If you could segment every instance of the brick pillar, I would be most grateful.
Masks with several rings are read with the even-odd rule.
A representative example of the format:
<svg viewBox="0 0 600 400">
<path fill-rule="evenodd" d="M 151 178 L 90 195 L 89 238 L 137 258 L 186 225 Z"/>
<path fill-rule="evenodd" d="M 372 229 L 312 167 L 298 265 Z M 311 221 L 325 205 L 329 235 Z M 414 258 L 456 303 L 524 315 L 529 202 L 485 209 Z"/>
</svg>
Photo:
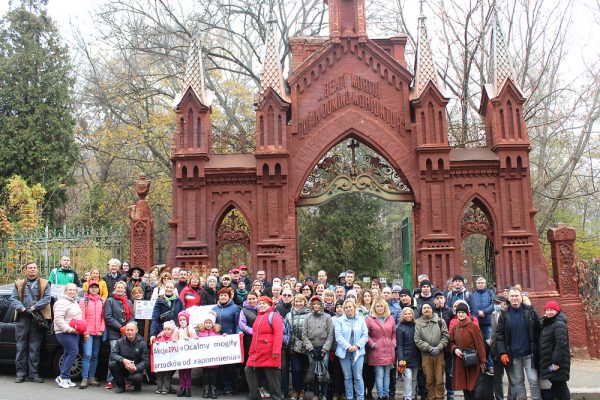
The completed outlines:
<svg viewBox="0 0 600 400">
<path fill-rule="evenodd" d="M 559 225 L 558 227 L 549 229 L 547 233 L 547 237 L 551 245 L 552 267 L 552 271 L 553 277 L 560 295 L 559 303 L 561 306 L 561 310 L 568 318 L 570 345 L 573 353 L 581 355 L 588 355 L 588 337 L 586 316 L 583 304 L 579 296 L 578 276 L 576 260 L 575 245 L 576 233 L 575 229 L 564 225 Z M 543 314 L 544 310 L 540 309 L 540 314 Z"/>
<path fill-rule="evenodd" d="M 153 221 L 150 208 L 145 198 L 149 191 L 151 182 L 147 180 L 144 174 L 141 174 L 139 179 L 135 184 L 136 191 L 138 195 L 138 199 L 135 204 L 129 207 L 130 229 L 130 265 L 139 267 L 148 272 L 154 263 L 154 238 Z"/>
</svg>

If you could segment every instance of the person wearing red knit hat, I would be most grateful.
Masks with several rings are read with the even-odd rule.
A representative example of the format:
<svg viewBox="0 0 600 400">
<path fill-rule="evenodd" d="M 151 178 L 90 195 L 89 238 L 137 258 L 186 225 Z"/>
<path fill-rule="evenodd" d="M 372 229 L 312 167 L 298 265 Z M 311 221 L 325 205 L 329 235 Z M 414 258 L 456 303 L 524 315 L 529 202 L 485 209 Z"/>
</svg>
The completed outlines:
<svg viewBox="0 0 600 400">
<path fill-rule="evenodd" d="M 568 321 L 566 316 L 561 312 L 561 308 L 558 302 L 552 300 L 547 302 L 545 306 L 545 314 L 541 321 L 540 340 L 540 365 L 541 385 L 542 398 L 553 398 L 557 400 L 570 399 L 570 393 L 567 383 L 570 377 L 570 351 L 568 331 Z"/>
</svg>

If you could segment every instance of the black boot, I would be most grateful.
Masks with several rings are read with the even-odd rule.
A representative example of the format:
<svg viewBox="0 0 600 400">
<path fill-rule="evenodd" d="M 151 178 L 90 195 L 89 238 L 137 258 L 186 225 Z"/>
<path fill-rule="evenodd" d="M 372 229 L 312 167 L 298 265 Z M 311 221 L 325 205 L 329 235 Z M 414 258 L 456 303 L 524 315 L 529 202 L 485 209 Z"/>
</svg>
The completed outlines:
<svg viewBox="0 0 600 400">
<path fill-rule="evenodd" d="M 191 397 L 191 388 L 186 388 L 185 391 L 185 397 Z"/>
<path fill-rule="evenodd" d="M 216 386 L 211 386 L 210 391 L 210 395 L 211 399 L 217 399 L 217 390 Z"/>
<path fill-rule="evenodd" d="M 177 394 L 177 397 L 183 397 L 185 394 L 185 390 L 184 388 L 180 388 Z"/>
<path fill-rule="evenodd" d="M 209 398 L 210 394 L 210 386 L 208 385 L 204 385 L 203 390 L 202 398 Z"/>
</svg>

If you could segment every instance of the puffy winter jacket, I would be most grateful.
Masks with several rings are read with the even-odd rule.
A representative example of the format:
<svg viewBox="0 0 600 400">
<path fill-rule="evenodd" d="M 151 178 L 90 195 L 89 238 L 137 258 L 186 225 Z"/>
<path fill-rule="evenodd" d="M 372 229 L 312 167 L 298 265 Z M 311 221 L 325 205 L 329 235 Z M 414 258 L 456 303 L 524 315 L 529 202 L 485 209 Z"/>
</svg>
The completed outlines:
<svg viewBox="0 0 600 400">
<path fill-rule="evenodd" d="M 108 290 L 106 282 L 102 279 L 101 278 L 98 282 L 99 288 L 99 294 L 102 300 L 105 301 L 108 297 Z M 82 285 L 83 290 L 87 293 L 88 291 L 88 282 L 84 282 Z"/>
<path fill-rule="evenodd" d="M 308 352 L 316 348 L 320 347 L 328 352 L 332 348 L 334 333 L 334 328 L 332 323 L 331 316 L 321 311 L 317 312 L 313 311 L 307 315 L 302 328 L 302 344 L 306 351 Z"/>
<path fill-rule="evenodd" d="M 493 290 L 485 288 L 486 289 L 480 290 L 478 289 L 471 293 L 470 304 L 471 309 L 471 314 L 477 317 L 479 321 L 479 326 L 491 326 L 491 315 L 494 310 L 494 306 L 493 301 L 495 294 Z M 484 317 L 479 317 L 479 311 L 483 311 L 485 315 Z"/>
<path fill-rule="evenodd" d="M 373 366 L 381 366 L 394 364 L 396 351 L 396 327 L 394 317 L 390 315 L 384 319 L 383 323 L 376 317 L 371 315 L 366 318 L 366 323 L 368 330 L 368 342 L 369 350 L 367 354 L 368 360 L 368 365 Z"/>
<path fill-rule="evenodd" d="M 570 378 L 570 364 L 571 356 L 570 352 L 568 330 L 567 326 L 568 322 L 567 317 L 560 311 L 555 317 L 551 318 L 544 317 L 541 321 L 540 344 L 540 364 L 541 378 L 553 381 L 568 381 Z M 550 371 L 549 367 L 553 364 L 559 365 L 559 369 L 555 371 Z"/>
<path fill-rule="evenodd" d="M 130 341 L 124 336 L 118 339 L 110 354 L 110 361 L 114 361 L 120 363 L 125 359 L 133 361 L 136 367 L 136 372 L 140 372 L 143 371 L 149 367 L 149 353 L 148 348 L 142 336 L 138 335 L 133 341 Z"/>
<path fill-rule="evenodd" d="M 201 286 L 196 289 L 192 288 L 192 287 L 188 285 L 182 289 L 179 295 L 186 309 L 193 306 L 197 306 L 201 305 L 201 295 L 203 291 Z"/>
<path fill-rule="evenodd" d="M 453 306 L 456 301 L 460 300 L 464 300 L 468 304 L 470 308 L 472 308 L 470 302 L 471 292 L 469 291 L 464 287 L 462 287 L 460 291 L 457 291 L 453 290 L 447 293 L 446 296 L 447 299 L 446 306 L 452 309 Z"/>
<path fill-rule="evenodd" d="M 177 297 L 172 301 L 170 307 L 168 303 L 164 298 L 159 298 L 156 302 L 153 309 L 151 323 L 150 332 L 150 336 L 157 336 L 163 329 L 163 324 L 167 320 L 161 321 L 160 316 L 172 310 L 172 316 L 171 320 L 177 324 L 177 317 L 179 313 L 185 309 L 181 300 L 179 297 Z"/>
<path fill-rule="evenodd" d="M 438 318 L 437 314 L 432 314 L 431 318 L 427 319 L 423 317 L 417 319 L 415 325 L 415 343 L 418 349 L 423 353 L 430 354 L 433 347 L 436 347 L 442 350 L 448 345 L 449 339 L 449 335 L 448 330 L 444 321 Z"/>
<path fill-rule="evenodd" d="M 85 333 L 93 336 L 97 336 L 105 331 L 106 327 L 105 326 L 103 305 L 102 298 L 97 295 L 95 296 L 86 294 L 84 298 L 80 300 L 79 304 L 83 317 L 87 324 L 87 329 Z"/>
<path fill-rule="evenodd" d="M 247 335 L 252 335 L 252 327 L 255 320 L 258 314 L 256 306 L 252 307 L 245 301 L 241 310 L 238 325 L 240 331 Z"/>
<path fill-rule="evenodd" d="M 108 336 L 109 340 L 116 340 L 121 338 L 120 328 L 129 322 L 134 320 L 134 316 L 132 311 L 131 319 L 127 320 L 125 316 L 125 310 L 121 302 L 111 297 L 105 302 L 104 309 L 104 318 L 106 327 L 108 330 Z M 128 300 L 130 307 L 133 311 L 133 305 L 130 299 Z"/>
<path fill-rule="evenodd" d="M 82 312 L 76 300 L 66 295 L 61 295 L 59 299 L 55 302 L 53 307 L 54 323 L 54 329 L 55 333 L 74 333 L 74 329 L 69 326 L 69 322 L 72 320 L 82 320 Z"/>
<path fill-rule="evenodd" d="M 247 363 L 247 367 L 264 368 L 281 368 L 281 352 L 283 341 L 283 321 L 280 315 L 274 311 L 272 307 L 264 312 L 259 312 L 253 327 L 252 341 L 250 347 Z M 269 324 L 269 316 L 272 312 L 272 319 Z"/>
<path fill-rule="evenodd" d="M 307 352 L 303 345 L 302 338 L 302 332 L 305 321 L 309 313 L 308 308 L 304 308 L 300 310 L 293 308 L 286 316 L 286 320 L 290 326 L 291 334 L 290 341 L 288 345 L 288 349 L 297 353 L 304 354 Z"/>
<path fill-rule="evenodd" d="M 405 360 L 407 368 L 416 368 L 420 367 L 421 358 L 420 353 L 417 348 L 414 340 L 415 322 L 401 322 L 397 327 L 397 346 L 396 351 L 398 360 Z"/>
<path fill-rule="evenodd" d="M 233 302 L 231 299 L 227 304 L 223 305 L 219 303 L 213 307 L 213 310 L 216 314 L 216 323 L 221 324 L 221 333 L 232 334 L 238 331 L 240 307 Z"/>
</svg>

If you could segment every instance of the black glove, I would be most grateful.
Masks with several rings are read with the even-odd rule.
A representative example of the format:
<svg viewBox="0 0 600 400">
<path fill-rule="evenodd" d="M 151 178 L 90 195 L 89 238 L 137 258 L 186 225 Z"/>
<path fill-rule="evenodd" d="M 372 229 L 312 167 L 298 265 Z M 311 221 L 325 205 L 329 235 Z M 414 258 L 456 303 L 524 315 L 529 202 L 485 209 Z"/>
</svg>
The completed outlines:
<svg viewBox="0 0 600 400">
<path fill-rule="evenodd" d="M 312 359 L 318 361 L 322 359 L 321 356 L 321 352 L 315 349 L 313 349 L 310 351 Z"/>
</svg>

